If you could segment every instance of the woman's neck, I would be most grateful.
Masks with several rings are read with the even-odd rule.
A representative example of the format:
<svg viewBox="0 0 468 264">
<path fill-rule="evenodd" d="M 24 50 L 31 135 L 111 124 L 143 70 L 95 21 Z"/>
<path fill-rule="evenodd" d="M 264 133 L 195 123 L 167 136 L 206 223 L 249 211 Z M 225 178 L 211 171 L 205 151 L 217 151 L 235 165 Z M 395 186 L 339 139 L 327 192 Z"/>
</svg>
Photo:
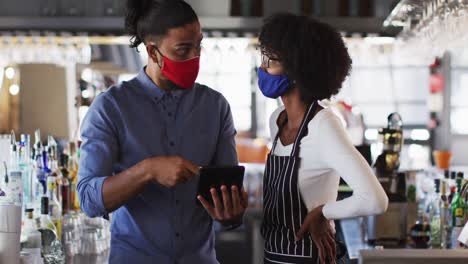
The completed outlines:
<svg viewBox="0 0 468 264">
<path fill-rule="evenodd" d="M 293 89 L 281 97 L 282 100 L 285 107 L 286 112 L 288 120 L 286 125 L 288 129 L 296 129 L 300 127 L 306 111 L 307 111 L 307 107 L 305 103 L 304 104 L 300 98 L 299 89 Z"/>
</svg>

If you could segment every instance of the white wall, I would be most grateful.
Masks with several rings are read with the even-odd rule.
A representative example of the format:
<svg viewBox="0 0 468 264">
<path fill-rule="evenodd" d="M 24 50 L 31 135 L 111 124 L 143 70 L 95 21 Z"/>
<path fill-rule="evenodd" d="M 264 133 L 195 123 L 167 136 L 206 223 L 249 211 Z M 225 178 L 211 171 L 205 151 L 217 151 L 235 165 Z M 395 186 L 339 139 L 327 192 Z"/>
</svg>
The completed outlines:
<svg viewBox="0 0 468 264">
<path fill-rule="evenodd" d="M 36 129 L 40 128 L 43 136 L 52 135 L 58 138 L 66 139 L 70 139 L 76 129 L 77 123 L 77 114 L 74 106 L 74 102 L 76 83 L 76 78 L 74 72 L 74 66 L 63 67 L 47 64 L 26 64 L 19 66 L 21 76 L 20 83 L 20 132 L 33 135 Z"/>
<path fill-rule="evenodd" d="M 451 139 L 451 148 L 453 155 L 452 161 L 452 165 L 459 166 L 468 166 L 468 136 L 466 135 L 452 135 Z"/>
</svg>

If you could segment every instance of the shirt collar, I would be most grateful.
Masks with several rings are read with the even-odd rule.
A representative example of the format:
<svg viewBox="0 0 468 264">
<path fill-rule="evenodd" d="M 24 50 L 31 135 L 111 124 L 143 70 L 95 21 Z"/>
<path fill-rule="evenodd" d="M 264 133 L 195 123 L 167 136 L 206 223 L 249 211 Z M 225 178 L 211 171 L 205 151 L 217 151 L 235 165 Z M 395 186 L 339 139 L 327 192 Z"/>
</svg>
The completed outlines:
<svg viewBox="0 0 468 264">
<path fill-rule="evenodd" d="M 138 74 L 136 78 L 141 85 L 145 93 L 146 93 L 155 100 L 159 101 L 165 96 L 170 96 L 175 99 L 177 100 L 181 98 L 182 97 L 184 93 L 188 92 L 189 91 L 182 90 L 166 91 L 162 89 L 152 81 L 145 71 L 146 67 L 143 67 Z"/>
<path fill-rule="evenodd" d="M 136 78 L 141 85 L 141 87 L 144 91 L 145 92 L 154 99 L 158 101 L 162 99 L 162 98 L 166 92 L 154 83 L 145 72 L 146 67 L 143 67 L 138 74 Z"/>
</svg>

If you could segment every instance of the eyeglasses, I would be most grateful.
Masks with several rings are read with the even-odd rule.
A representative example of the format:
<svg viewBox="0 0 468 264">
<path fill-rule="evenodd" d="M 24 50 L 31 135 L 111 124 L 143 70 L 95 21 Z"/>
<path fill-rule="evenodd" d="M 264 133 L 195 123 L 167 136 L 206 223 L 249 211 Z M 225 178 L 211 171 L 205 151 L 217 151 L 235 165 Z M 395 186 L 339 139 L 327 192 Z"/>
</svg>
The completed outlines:
<svg viewBox="0 0 468 264">
<path fill-rule="evenodd" d="M 261 53 L 261 63 L 264 67 L 269 68 L 278 67 L 280 65 L 280 61 L 282 61 L 278 58 L 274 58 L 270 57 L 267 55 L 263 53 Z"/>
</svg>

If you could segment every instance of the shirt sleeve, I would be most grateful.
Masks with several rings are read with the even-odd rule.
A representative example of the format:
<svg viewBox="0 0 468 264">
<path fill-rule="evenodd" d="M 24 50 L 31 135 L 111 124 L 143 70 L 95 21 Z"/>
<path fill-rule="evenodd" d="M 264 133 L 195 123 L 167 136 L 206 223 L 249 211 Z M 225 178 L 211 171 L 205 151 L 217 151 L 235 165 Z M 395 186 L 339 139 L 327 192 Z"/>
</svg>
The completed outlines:
<svg viewBox="0 0 468 264">
<path fill-rule="evenodd" d="M 236 148 L 235 137 L 237 132 L 234 126 L 233 119 L 229 103 L 227 101 L 222 95 L 221 98 L 221 109 L 220 128 L 220 132 L 212 165 L 222 166 L 237 165 L 238 163 L 238 158 Z"/>
<path fill-rule="evenodd" d="M 330 112 L 320 120 L 318 127 L 318 134 L 320 138 L 319 147 L 322 161 L 327 167 L 335 170 L 353 190 L 353 196 L 339 201 L 328 202 L 323 208 L 323 214 L 328 219 L 339 219 L 371 215 L 380 214 L 386 211 L 388 204 L 388 198 L 379 182 L 367 162 L 355 148 L 337 116 Z"/>
<path fill-rule="evenodd" d="M 90 217 L 103 216 L 107 214 L 104 204 L 102 194 L 102 187 L 105 179 L 113 174 L 113 166 L 118 156 L 118 143 L 117 130 L 114 123 L 119 117 L 114 110 L 116 109 L 112 101 L 103 94 L 97 97 L 89 109 L 81 125 L 81 135 L 82 143 L 80 151 L 80 163 L 78 175 L 78 183 L 77 187 L 79 196 L 81 209 Z"/>
</svg>

